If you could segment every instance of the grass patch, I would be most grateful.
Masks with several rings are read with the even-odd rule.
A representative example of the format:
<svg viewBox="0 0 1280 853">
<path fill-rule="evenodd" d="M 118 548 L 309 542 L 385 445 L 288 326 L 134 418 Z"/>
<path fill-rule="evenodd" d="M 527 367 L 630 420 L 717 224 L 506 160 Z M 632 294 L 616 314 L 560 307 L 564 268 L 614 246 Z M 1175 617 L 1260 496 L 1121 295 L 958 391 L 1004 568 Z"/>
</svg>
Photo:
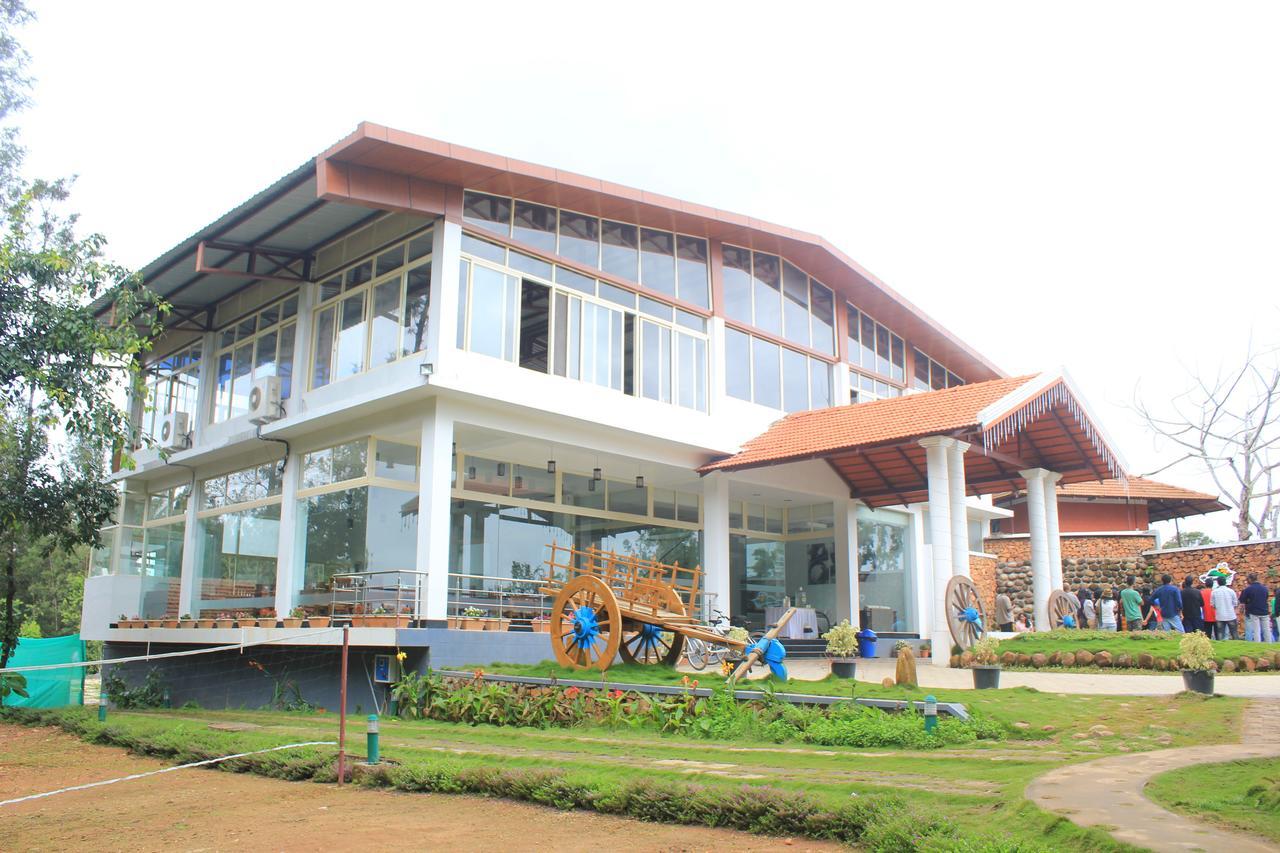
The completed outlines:
<svg viewBox="0 0 1280 853">
<path fill-rule="evenodd" d="M 1140 654 L 1149 654 L 1154 658 L 1177 659 L 1179 652 L 1179 641 L 1183 635 L 1172 632 L 1150 631 L 1127 633 L 1086 630 L 1059 630 L 1049 632 L 1027 632 L 1000 642 L 999 653 L 1010 652 L 1027 655 L 1087 651 L 1094 653 L 1107 650 L 1113 657 L 1126 653 L 1136 660 Z M 1212 641 L 1215 660 L 1236 659 L 1246 656 L 1257 659 L 1258 655 L 1280 653 L 1280 644 L 1265 644 L 1236 640 Z M 1085 671 L 1095 673 L 1107 671 L 1089 666 Z"/>
<path fill-rule="evenodd" d="M 1209 765 L 1199 765 L 1169 772 L 1156 776 L 1148 784 L 1144 792 L 1157 802 L 1172 810 L 1202 818 L 1211 823 L 1265 838 L 1273 842 L 1280 837 L 1280 758 L 1235 761 Z"/>
</svg>

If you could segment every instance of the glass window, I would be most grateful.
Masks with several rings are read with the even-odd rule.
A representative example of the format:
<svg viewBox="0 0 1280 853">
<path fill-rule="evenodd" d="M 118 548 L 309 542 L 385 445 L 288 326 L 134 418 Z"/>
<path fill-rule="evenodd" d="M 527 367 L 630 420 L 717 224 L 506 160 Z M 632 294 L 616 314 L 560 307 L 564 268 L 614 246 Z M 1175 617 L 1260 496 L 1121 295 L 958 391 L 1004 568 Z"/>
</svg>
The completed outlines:
<svg viewBox="0 0 1280 853">
<path fill-rule="evenodd" d="M 777 409 L 781 407 L 781 391 L 779 354 L 780 346 L 758 338 L 752 338 L 752 376 L 753 400 L 758 404 Z"/>
<path fill-rule="evenodd" d="M 901 383 L 905 378 L 905 350 L 903 340 L 894 334 L 891 338 L 891 367 L 890 378 Z"/>
<path fill-rule="evenodd" d="M 510 492 L 510 466 L 505 462 L 468 455 L 465 458 L 466 467 L 463 488 L 469 491 L 508 496 Z"/>
<path fill-rule="evenodd" d="M 676 309 L 675 315 L 677 324 L 686 328 L 702 333 L 706 333 L 707 329 L 707 323 L 705 318 L 687 311 L 680 309 Z"/>
<path fill-rule="evenodd" d="M 875 370 L 875 333 L 876 325 L 873 319 L 863 313 L 860 318 L 860 344 L 859 348 L 860 358 L 858 362 L 864 369 Z"/>
<path fill-rule="evenodd" d="M 726 317 L 748 324 L 752 323 L 752 299 L 751 256 L 748 250 L 726 245 L 723 249 L 723 265 L 722 274 L 725 306 L 724 311 Z"/>
<path fill-rule="evenodd" d="M 365 292 L 358 292 L 344 299 L 340 304 L 339 322 L 335 352 L 335 377 L 339 379 L 355 375 L 365 370 L 365 352 L 367 329 L 365 318 Z"/>
<path fill-rule="evenodd" d="M 405 356 L 425 350 L 430 294 L 431 264 L 429 261 L 410 270 L 407 275 L 400 355 Z"/>
<path fill-rule="evenodd" d="M 648 492 L 646 487 L 637 488 L 633 482 L 607 480 L 608 494 L 608 511 L 638 515 L 648 515 Z"/>
<path fill-rule="evenodd" d="M 946 371 L 941 369 L 931 369 L 931 388 L 934 390 L 939 390 L 946 387 Z"/>
<path fill-rule="evenodd" d="M 678 235 L 676 239 L 678 283 L 678 295 L 680 299 L 703 308 L 708 308 L 710 304 L 709 298 L 708 253 L 706 240 L 700 238 Z"/>
<path fill-rule="evenodd" d="M 605 506 L 605 494 L 604 481 L 596 481 L 589 475 L 581 475 L 565 473 L 562 478 L 562 503 L 571 506 L 603 510 Z"/>
<path fill-rule="evenodd" d="M 602 242 L 601 270 L 633 282 L 639 280 L 638 265 L 638 230 L 636 226 L 604 220 L 602 224 L 601 238 Z"/>
<path fill-rule="evenodd" d="M 232 383 L 231 406 L 232 412 L 246 412 L 248 408 L 248 398 L 252 381 L 253 343 L 248 343 L 236 348 L 234 352 Z"/>
<path fill-rule="evenodd" d="M 464 349 L 466 344 L 466 336 L 468 307 L 469 301 L 471 264 L 466 258 L 460 259 L 459 276 L 458 312 L 456 319 L 456 345 L 458 349 Z"/>
<path fill-rule="evenodd" d="M 914 378 L 913 387 L 917 390 L 929 390 L 930 386 L 929 378 L 930 368 L 930 361 L 928 357 L 917 349 L 913 349 L 913 370 Z"/>
<path fill-rule="evenodd" d="M 668 232 L 645 228 L 641 232 L 642 271 L 641 281 L 644 286 L 656 291 L 672 296 L 676 296 L 676 279 L 674 235 Z"/>
<path fill-rule="evenodd" d="M 729 396 L 748 401 L 752 400 L 751 385 L 751 337 L 733 328 L 725 328 L 725 339 L 726 392 Z"/>
<path fill-rule="evenodd" d="M 641 321 L 641 392 L 644 397 L 665 402 L 671 402 L 671 329 L 650 322 Z"/>
<path fill-rule="evenodd" d="M 957 376 L 951 373 L 947 373 L 947 387 L 955 387 L 963 384 L 963 381 Z"/>
<path fill-rule="evenodd" d="M 754 325 L 763 330 L 778 335 L 782 334 L 781 278 L 779 260 L 776 256 L 755 252 L 753 256 L 754 308 Z"/>
<path fill-rule="evenodd" d="M 555 474 L 548 474 L 544 468 L 536 466 L 513 465 L 512 489 L 511 496 L 529 501 L 555 502 Z"/>
<path fill-rule="evenodd" d="M 318 313 L 316 327 L 314 365 L 312 385 L 317 388 L 328 384 L 332 380 L 331 368 L 333 345 L 333 339 L 335 324 L 335 308 L 331 306 Z"/>
<path fill-rule="evenodd" d="M 486 240 L 479 239 L 469 234 L 463 233 L 461 243 L 461 249 L 464 253 L 499 264 L 506 264 L 506 248 Z"/>
<path fill-rule="evenodd" d="M 351 442 L 310 452 L 304 455 L 303 466 L 303 488 L 312 488 L 364 477 L 367 473 L 368 442 L 364 438 Z"/>
<path fill-rule="evenodd" d="M 831 376 L 831 365 L 818 359 L 811 358 L 809 362 L 810 374 L 810 406 L 815 409 L 828 407 L 832 405 Z"/>
<path fill-rule="evenodd" d="M 403 265 L 404 261 L 404 245 L 400 245 L 378 255 L 375 265 L 375 270 L 374 275 L 379 277 L 394 271 Z"/>
<path fill-rule="evenodd" d="M 706 381 L 707 370 L 706 347 L 706 340 L 677 332 L 676 336 L 677 344 L 678 397 L 677 401 L 680 406 L 706 412 Z"/>
<path fill-rule="evenodd" d="M 639 296 L 640 312 L 670 322 L 673 318 L 673 307 L 669 304 L 658 301 L 645 296 Z"/>
<path fill-rule="evenodd" d="M 553 371 L 557 375 L 574 379 L 578 378 L 581 354 L 580 349 L 581 300 L 564 293 L 555 293 Z"/>
<path fill-rule="evenodd" d="M 580 274 L 560 266 L 555 266 L 555 279 L 556 283 L 590 295 L 596 295 L 596 280 L 587 276 Z"/>
<path fill-rule="evenodd" d="M 514 331 L 516 316 L 515 306 L 518 280 L 513 276 L 507 275 L 487 267 L 476 265 L 473 272 L 471 287 L 471 303 L 469 315 L 469 347 L 471 351 L 510 361 L 514 356 Z"/>
<path fill-rule="evenodd" d="M 682 492 L 677 494 L 677 520 L 692 523 L 699 523 L 700 519 L 700 506 L 698 496 L 694 494 L 684 493 Z"/>
<path fill-rule="evenodd" d="M 658 518 L 671 519 L 676 519 L 676 493 L 672 490 L 655 488 L 651 490 L 653 497 L 653 515 Z"/>
<path fill-rule="evenodd" d="M 876 362 L 875 369 L 878 374 L 885 376 L 890 375 L 890 334 L 884 326 L 876 323 Z"/>
<path fill-rule="evenodd" d="M 811 347 L 829 355 L 835 355 L 834 340 L 834 298 L 831 290 L 811 278 L 811 301 L 810 305 L 811 315 Z"/>
<path fill-rule="evenodd" d="M 344 277 L 344 289 L 349 290 L 354 288 L 371 280 L 372 276 L 372 262 L 366 261 L 355 266 L 347 270 Z"/>
<path fill-rule="evenodd" d="M 808 357 L 801 353 L 788 349 L 782 348 L 783 388 L 783 408 L 788 412 L 806 411 L 809 407 L 809 386 L 810 382 Z"/>
<path fill-rule="evenodd" d="M 511 201 L 502 197 L 467 191 L 464 195 L 464 220 L 479 227 L 504 236 L 510 236 Z"/>
<path fill-rule="evenodd" d="M 553 280 L 553 265 L 545 261 L 511 249 L 508 256 L 508 264 L 512 268 L 548 281 Z"/>
<path fill-rule="evenodd" d="M 338 295 L 341 291 L 342 278 L 340 274 L 331 277 L 322 282 L 319 287 L 319 294 L 320 302 L 325 302 Z M 223 346 L 230 341 L 223 340 Z"/>
<path fill-rule="evenodd" d="M 244 608 L 274 607 L 278 543 L 281 507 L 278 502 L 270 505 L 224 513 L 199 520 L 198 553 L 196 564 L 196 601 L 193 607 L 197 615 L 209 615 L 206 611 L 219 612 Z"/>
<path fill-rule="evenodd" d="M 514 238 L 538 249 L 554 253 L 556 246 L 556 212 L 554 208 L 518 200 L 514 203 Z"/>
<path fill-rule="evenodd" d="M 324 604 L 330 599 L 325 587 L 333 575 L 351 572 L 413 570 L 416 562 L 417 524 L 416 496 L 411 491 L 375 486 L 362 486 L 356 488 L 312 496 L 299 502 L 304 534 L 304 571 L 300 600 L 300 604 Z"/>
<path fill-rule="evenodd" d="M 418 482 L 418 447 L 379 439 L 376 444 L 374 476 L 414 483 Z"/>
<path fill-rule="evenodd" d="M 545 373 L 548 371 L 550 316 L 551 304 L 550 300 L 551 288 L 525 279 L 521 286 L 519 361 L 521 367 Z"/>
<path fill-rule="evenodd" d="M 397 276 L 376 286 L 373 291 L 373 298 L 370 355 L 370 366 L 374 367 L 395 361 L 400 354 L 401 320 L 400 314 L 401 278 Z"/>
<path fill-rule="evenodd" d="M 793 342 L 808 346 L 810 341 L 809 281 L 807 275 L 788 262 L 782 261 L 784 294 L 783 305 L 784 336 Z"/>
<path fill-rule="evenodd" d="M 599 252 L 600 222 L 596 218 L 561 210 L 559 220 L 559 243 L 558 254 L 585 265 L 595 268 L 599 267 Z"/>
<path fill-rule="evenodd" d="M 637 294 L 619 287 L 615 286 L 603 281 L 598 283 L 600 298 L 610 301 L 628 308 L 635 309 L 637 302 Z"/>
</svg>

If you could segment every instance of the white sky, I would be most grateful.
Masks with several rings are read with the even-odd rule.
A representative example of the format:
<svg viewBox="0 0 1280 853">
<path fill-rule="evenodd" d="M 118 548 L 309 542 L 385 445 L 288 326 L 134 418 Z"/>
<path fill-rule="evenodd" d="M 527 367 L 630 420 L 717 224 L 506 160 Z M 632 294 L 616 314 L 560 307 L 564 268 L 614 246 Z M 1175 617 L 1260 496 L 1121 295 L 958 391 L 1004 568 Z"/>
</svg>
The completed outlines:
<svg viewBox="0 0 1280 853">
<path fill-rule="evenodd" d="M 79 176 L 73 203 L 86 227 L 108 235 L 112 258 L 137 268 L 348 133 L 363 119 L 752 215 L 824 235 L 1008 372 L 1067 366 L 1137 474 L 1176 458 L 1173 448 L 1157 446 L 1126 407 L 1136 390 L 1155 402 L 1181 391 L 1187 367 L 1210 372 L 1238 360 L 1248 342 L 1280 344 L 1277 238 L 1280 233 L 1280 7 L 1273 3 L 691 3 L 262 3 L 32 2 L 40 19 L 19 36 L 33 56 L 36 105 L 20 119 L 33 174 Z M 1184 486 L 1212 489 L 1202 472 L 1188 466 L 1162 475 Z M 1229 539 L 1228 520 L 1221 514 L 1185 524 Z"/>
</svg>

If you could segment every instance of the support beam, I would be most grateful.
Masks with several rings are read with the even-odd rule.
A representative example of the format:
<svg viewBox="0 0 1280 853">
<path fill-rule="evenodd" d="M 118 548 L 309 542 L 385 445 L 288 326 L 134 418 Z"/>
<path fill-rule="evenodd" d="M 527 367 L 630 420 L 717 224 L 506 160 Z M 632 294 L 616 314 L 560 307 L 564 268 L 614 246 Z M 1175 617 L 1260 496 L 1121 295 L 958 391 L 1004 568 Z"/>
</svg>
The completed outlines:
<svg viewBox="0 0 1280 853">
<path fill-rule="evenodd" d="M 950 505 L 950 524 L 952 575 L 969 577 L 970 573 L 968 558 L 968 522 L 965 501 L 966 491 L 964 454 L 970 446 L 966 443 L 956 440 L 947 449 L 948 478 Z"/>
<path fill-rule="evenodd" d="M 1020 471 L 1027 484 L 1027 509 L 1033 581 L 1034 621 L 1037 632 L 1051 629 L 1048 616 L 1047 604 L 1051 586 L 1050 564 L 1045 506 L 1045 475 L 1050 472 L 1037 468 Z"/>
<path fill-rule="evenodd" d="M 444 625 L 447 614 L 450 564 L 448 552 L 451 520 L 452 450 L 454 431 L 454 416 L 448 404 L 437 397 L 429 406 L 422 423 L 416 570 L 427 573 L 424 601 L 418 603 L 419 617 Z"/>
<path fill-rule="evenodd" d="M 951 641 L 945 610 L 945 590 L 952 573 L 950 517 L 950 491 L 947 451 L 954 443 L 953 439 L 935 436 L 919 440 L 920 445 L 925 448 L 927 466 L 933 586 L 933 609 L 930 635 L 932 650 L 932 660 L 935 665 L 945 666 L 949 660 Z"/>
<path fill-rule="evenodd" d="M 703 477 L 703 560 L 704 582 L 708 598 L 707 606 L 720 611 L 727 616 L 731 615 L 730 581 L 729 481 L 725 473 L 716 471 Z"/>
<path fill-rule="evenodd" d="M 847 619 L 854 628 L 860 628 L 857 515 L 858 501 L 850 499 L 836 499 L 834 503 L 834 560 L 836 576 L 836 591 L 835 622 Z"/>
<path fill-rule="evenodd" d="M 1063 588 L 1063 572 L 1057 493 L 1057 484 L 1063 475 L 1047 471 L 1044 477 L 1044 497 L 1051 589 L 1058 590 Z"/>
</svg>

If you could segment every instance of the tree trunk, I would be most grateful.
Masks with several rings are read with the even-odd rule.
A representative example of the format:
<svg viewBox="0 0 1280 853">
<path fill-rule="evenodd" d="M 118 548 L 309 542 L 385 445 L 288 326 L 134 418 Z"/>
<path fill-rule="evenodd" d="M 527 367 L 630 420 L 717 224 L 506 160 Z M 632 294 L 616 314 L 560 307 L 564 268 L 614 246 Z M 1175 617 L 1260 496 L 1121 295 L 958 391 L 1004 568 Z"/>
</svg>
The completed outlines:
<svg viewBox="0 0 1280 853">
<path fill-rule="evenodd" d="M 16 592 L 16 539 L 8 545 L 5 574 L 6 589 L 5 594 L 4 615 L 0 637 L 0 669 L 4 669 L 7 664 L 16 643 L 17 627 L 14 623 L 14 608 Z"/>
</svg>

